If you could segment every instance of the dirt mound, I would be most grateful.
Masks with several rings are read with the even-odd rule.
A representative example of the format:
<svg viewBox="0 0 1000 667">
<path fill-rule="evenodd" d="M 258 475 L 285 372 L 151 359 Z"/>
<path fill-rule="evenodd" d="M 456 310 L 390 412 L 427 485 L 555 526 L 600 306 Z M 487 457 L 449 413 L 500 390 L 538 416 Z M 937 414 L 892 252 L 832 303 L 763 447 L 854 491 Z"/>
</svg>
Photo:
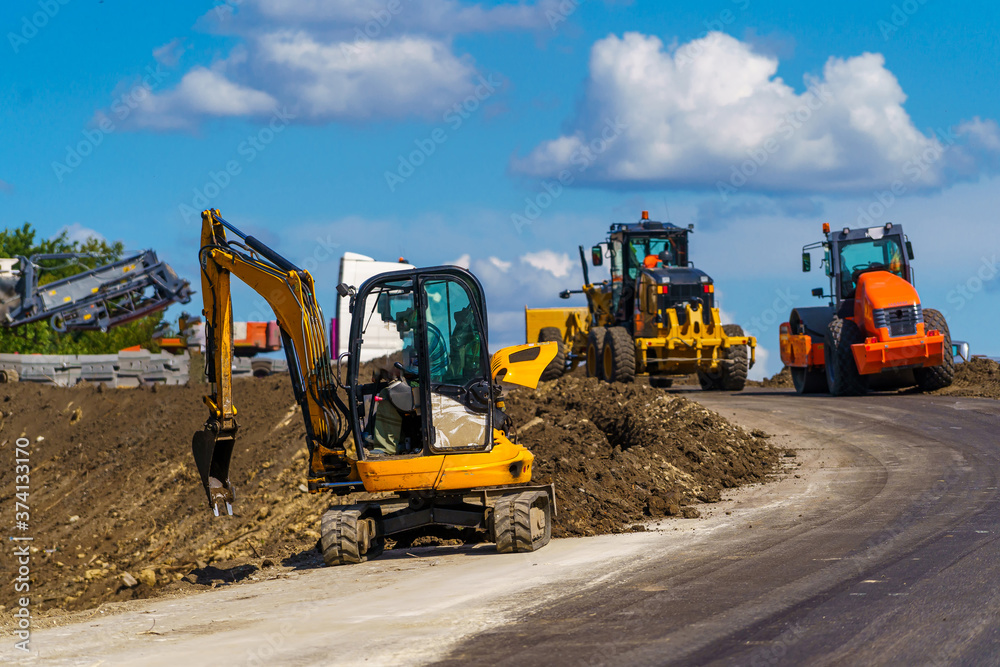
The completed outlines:
<svg viewBox="0 0 1000 667">
<path fill-rule="evenodd" d="M 294 402 L 288 376 L 234 382 L 235 400 L 242 417 L 238 448 L 233 457 L 232 475 L 237 491 L 236 517 L 212 518 L 191 454 L 191 437 L 209 414 L 201 401 L 206 386 L 103 390 L 96 387 L 64 388 L 23 384 L 0 386 L 0 451 L 8 464 L 0 468 L 0 508 L 14 512 L 14 448 L 17 437 L 30 439 L 30 519 L 23 535 L 33 537 L 31 570 L 33 611 L 85 609 L 106 601 L 144 597 L 185 586 L 204 586 L 241 578 L 265 564 L 308 550 L 316 543 L 319 514 L 330 501 L 304 493 L 304 427 Z M 0 560 L 0 573 L 9 582 L 16 566 L 12 559 Z M 14 587 L 5 587 L 0 603 L 10 609 Z"/>
<path fill-rule="evenodd" d="M 765 433 L 748 432 L 695 403 L 660 389 L 632 385 L 603 383 L 591 378 L 568 377 L 542 385 L 535 391 L 513 392 L 507 408 L 518 427 L 519 440 L 536 455 L 533 480 L 556 483 L 559 514 L 552 533 L 557 536 L 588 535 L 626 530 L 633 523 L 669 515 L 697 516 L 697 511 L 689 505 L 697 501 L 712 502 L 720 499 L 720 490 L 763 480 L 776 462 L 780 452 L 768 445 Z"/>
<path fill-rule="evenodd" d="M 762 381 L 748 381 L 746 386 L 769 388 L 794 388 L 794 384 L 792 380 L 790 369 L 786 366 L 778 373 Z"/>
<path fill-rule="evenodd" d="M 957 364 L 953 386 L 934 392 L 939 395 L 1000 399 L 1000 363 L 984 357 L 973 357 L 970 361 Z"/>
</svg>

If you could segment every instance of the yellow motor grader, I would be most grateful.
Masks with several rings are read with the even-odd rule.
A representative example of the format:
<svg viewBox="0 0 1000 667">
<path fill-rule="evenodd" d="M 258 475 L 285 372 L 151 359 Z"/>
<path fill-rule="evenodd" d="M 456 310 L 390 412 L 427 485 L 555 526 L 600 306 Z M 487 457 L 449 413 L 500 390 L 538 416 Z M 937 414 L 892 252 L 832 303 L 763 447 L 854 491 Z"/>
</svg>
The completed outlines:
<svg viewBox="0 0 1000 667">
<path fill-rule="evenodd" d="M 231 514 L 236 492 L 228 474 L 238 430 L 232 387 L 233 323 L 230 289 L 231 275 L 241 279 L 271 304 L 280 328 L 296 401 L 301 407 L 307 431 L 309 492 L 378 494 L 378 498 L 333 506 L 322 517 L 321 544 L 324 560 L 331 565 L 362 562 L 381 554 L 386 536 L 431 524 L 486 529 L 500 552 L 532 552 L 548 543 L 556 507 L 553 485 L 531 485 L 533 455 L 516 441 L 514 429 L 503 409 L 502 391 L 512 386 L 533 387 L 556 353 L 556 345 L 520 345 L 488 355 L 485 299 L 480 282 L 468 271 L 452 266 L 402 270 L 376 275 L 357 287 L 339 284 L 336 292 L 351 303 L 350 352 L 332 360 L 312 276 L 251 236 L 247 236 L 221 218 L 218 210 L 204 211 L 200 252 L 206 333 L 206 368 L 211 389 L 205 400 L 210 412 L 203 429 L 194 434 L 192 450 L 212 510 Z M 362 366 L 366 345 L 381 344 L 392 334 L 400 336 L 400 352 Z M 341 378 L 342 361 L 346 363 L 346 381 Z M 227 239 L 227 230 L 239 239 Z"/>
<path fill-rule="evenodd" d="M 557 343 L 559 351 L 542 375 L 542 380 L 555 379 L 585 361 L 588 375 L 610 381 L 630 382 L 639 377 L 648 377 L 650 383 L 668 387 L 674 379 L 696 373 L 703 390 L 740 391 L 745 387 L 748 372 L 755 362 L 756 338 L 745 335 L 740 325 L 722 323 L 715 302 L 715 284 L 709 275 L 690 264 L 688 238 L 694 226 L 684 227 L 650 220 L 645 210 L 637 223 L 611 225 L 607 241 L 592 248 L 592 264 L 600 267 L 606 255 L 610 258 L 611 281 L 592 284 L 583 246 L 579 249 L 585 284 L 580 290 L 565 290 L 559 295 L 566 300 L 576 293 L 587 296 L 587 308 L 526 308 L 526 341 Z"/>
</svg>

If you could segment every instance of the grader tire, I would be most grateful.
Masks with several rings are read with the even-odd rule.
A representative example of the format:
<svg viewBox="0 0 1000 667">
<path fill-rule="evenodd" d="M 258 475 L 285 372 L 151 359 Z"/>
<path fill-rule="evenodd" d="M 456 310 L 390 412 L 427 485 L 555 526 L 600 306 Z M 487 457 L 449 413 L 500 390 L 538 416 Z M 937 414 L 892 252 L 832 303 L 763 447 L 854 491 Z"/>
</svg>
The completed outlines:
<svg viewBox="0 0 1000 667">
<path fill-rule="evenodd" d="M 606 331 L 602 356 L 604 379 L 610 382 L 633 382 L 636 374 L 636 363 L 635 344 L 627 329 L 623 327 L 611 327 Z"/>
<path fill-rule="evenodd" d="M 544 370 L 539 378 L 544 381 L 559 379 L 565 373 L 566 367 L 566 361 L 568 352 L 567 347 L 558 328 L 554 327 L 545 327 L 540 330 L 538 340 L 540 342 L 553 342 L 557 343 L 558 351 L 555 357 Z"/>
<path fill-rule="evenodd" d="M 15 383 L 19 382 L 19 375 L 17 371 L 13 369 L 8 369 L 4 370 L 0 370 L 0 383 Z"/>
<path fill-rule="evenodd" d="M 606 334 L 606 327 L 594 326 L 589 329 L 586 356 L 586 369 L 588 377 L 596 377 L 603 380 L 603 361 L 602 363 L 604 339 Z"/>
<path fill-rule="evenodd" d="M 950 331 L 944 316 L 939 311 L 932 309 L 925 309 L 923 313 L 925 326 L 925 331 L 937 328 L 944 336 L 944 360 L 941 365 L 933 367 L 916 369 L 914 373 L 920 390 L 926 392 L 935 391 L 953 385 L 955 373 L 955 365 Z"/>
<path fill-rule="evenodd" d="M 829 392 L 835 396 L 859 396 L 867 393 L 867 381 L 858 371 L 852 348 L 852 345 L 864 342 L 864 336 L 857 324 L 850 320 L 834 317 L 829 325 L 824 345 L 826 358 L 825 363 L 826 374 Z"/>
<path fill-rule="evenodd" d="M 379 557 L 384 550 L 384 538 L 381 534 L 381 508 L 377 505 L 332 506 L 322 517 L 320 546 L 325 564 L 332 566 L 359 563 Z"/>
<path fill-rule="evenodd" d="M 548 494 L 543 491 L 534 491 L 513 494 L 500 498 L 494 507 L 493 516 L 494 536 L 498 553 L 516 553 L 533 552 L 545 546 L 551 540 L 551 506 Z"/>
<path fill-rule="evenodd" d="M 749 354 L 748 347 L 744 345 L 730 347 L 726 354 L 726 361 L 724 362 L 719 385 L 722 390 L 738 392 L 745 388 L 749 369 Z M 742 337 L 746 335 L 741 326 L 733 324 L 723 325 L 723 331 L 730 337 Z"/>
<path fill-rule="evenodd" d="M 721 384 L 722 372 L 718 371 L 707 372 L 703 371 L 698 371 L 697 374 L 700 386 L 703 391 L 720 391 L 722 388 Z"/>
</svg>

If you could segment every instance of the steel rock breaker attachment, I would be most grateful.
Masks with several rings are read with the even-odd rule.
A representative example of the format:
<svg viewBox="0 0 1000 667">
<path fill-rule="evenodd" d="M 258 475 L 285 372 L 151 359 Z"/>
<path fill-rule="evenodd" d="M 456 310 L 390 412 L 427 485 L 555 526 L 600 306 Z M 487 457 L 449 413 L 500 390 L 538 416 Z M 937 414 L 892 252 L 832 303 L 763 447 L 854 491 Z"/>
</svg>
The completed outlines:
<svg viewBox="0 0 1000 667">
<path fill-rule="evenodd" d="M 233 515 L 232 505 L 235 500 L 235 491 L 229 479 L 229 468 L 236 437 L 236 427 L 220 434 L 219 423 L 213 420 L 206 424 L 204 429 L 196 432 L 193 437 L 192 450 L 209 502 L 216 516 L 220 516 L 220 506 L 224 506 L 227 515 Z"/>
</svg>

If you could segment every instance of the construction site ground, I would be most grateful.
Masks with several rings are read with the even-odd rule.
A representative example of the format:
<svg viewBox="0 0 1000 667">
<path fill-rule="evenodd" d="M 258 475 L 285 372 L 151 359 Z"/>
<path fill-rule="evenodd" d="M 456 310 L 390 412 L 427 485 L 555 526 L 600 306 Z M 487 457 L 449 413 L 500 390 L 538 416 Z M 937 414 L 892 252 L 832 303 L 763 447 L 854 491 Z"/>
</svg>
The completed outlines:
<svg viewBox="0 0 1000 667">
<path fill-rule="evenodd" d="M 932 650 L 946 661 L 982 655 L 998 600 L 986 582 L 1000 567 L 1000 558 L 983 550 L 1000 530 L 997 489 L 995 431 L 1000 411 L 996 401 L 940 396 L 882 394 L 864 398 L 799 397 L 787 389 L 755 388 L 737 395 L 605 385 L 573 376 L 512 397 L 510 410 L 521 425 L 520 439 L 537 453 L 536 479 L 555 481 L 561 490 L 557 535 L 589 535 L 583 539 L 557 539 L 535 554 L 500 555 L 473 534 L 404 536 L 382 559 L 352 567 L 326 568 L 314 549 L 319 515 L 331 499 L 302 493 L 302 427 L 285 377 L 241 382 L 236 388 L 243 425 L 234 464 L 240 517 L 216 519 L 208 514 L 190 457 L 190 435 L 205 417 L 198 387 L 101 391 L 95 387 L 66 389 L 21 385 L 0 387 L 2 452 L 20 435 L 32 440 L 33 601 L 32 659 L 51 664 L 221 662 L 225 664 L 386 664 L 465 663 L 477 655 L 499 656 L 496 664 L 656 664 L 676 660 L 753 659 L 757 650 L 828 657 L 864 655 L 873 662 Z M 995 393 L 996 363 L 962 366 L 954 391 Z M 945 622 L 891 604 L 911 594 L 929 609 L 948 608 Z M 892 628 L 900 641 L 861 641 L 871 624 Z M 8 641 L 0 650 L 4 663 L 21 658 Z M 4 504 L 12 502 L 11 480 L 0 476 Z M 837 613 L 851 623 L 828 622 L 824 613 Z"/>
<path fill-rule="evenodd" d="M 94 608 L 101 604 L 202 590 L 266 575 L 275 567 L 294 567 L 314 561 L 320 514 L 338 499 L 331 494 L 306 494 L 304 428 L 287 376 L 240 380 L 234 383 L 240 428 L 231 474 L 237 489 L 236 516 L 215 518 L 209 511 L 191 455 L 190 439 L 208 414 L 201 400 L 205 386 L 160 386 L 153 389 L 110 390 L 95 386 L 68 388 L 23 384 L 0 386 L 0 450 L 11 458 L 18 437 L 31 441 L 30 534 L 33 538 L 33 596 L 36 614 L 43 616 Z M 779 456 L 761 432 L 747 432 L 685 398 L 642 387 L 614 386 L 582 378 L 566 378 L 511 397 L 510 412 L 520 427 L 519 437 L 537 456 L 534 481 L 556 482 L 559 513 L 553 529 L 556 536 L 593 535 L 642 528 L 645 521 L 670 515 L 696 517 L 702 503 L 717 501 L 723 489 L 764 480 Z M 484 532 L 439 529 L 398 536 L 389 547 L 476 543 L 485 540 Z M 14 465 L 0 469 L 1 502 L 14 505 Z M 13 609 L 16 592 L 8 587 L 0 597 L 4 609 Z M 12 579 L 18 563 L 4 558 L 0 574 Z"/>
</svg>

